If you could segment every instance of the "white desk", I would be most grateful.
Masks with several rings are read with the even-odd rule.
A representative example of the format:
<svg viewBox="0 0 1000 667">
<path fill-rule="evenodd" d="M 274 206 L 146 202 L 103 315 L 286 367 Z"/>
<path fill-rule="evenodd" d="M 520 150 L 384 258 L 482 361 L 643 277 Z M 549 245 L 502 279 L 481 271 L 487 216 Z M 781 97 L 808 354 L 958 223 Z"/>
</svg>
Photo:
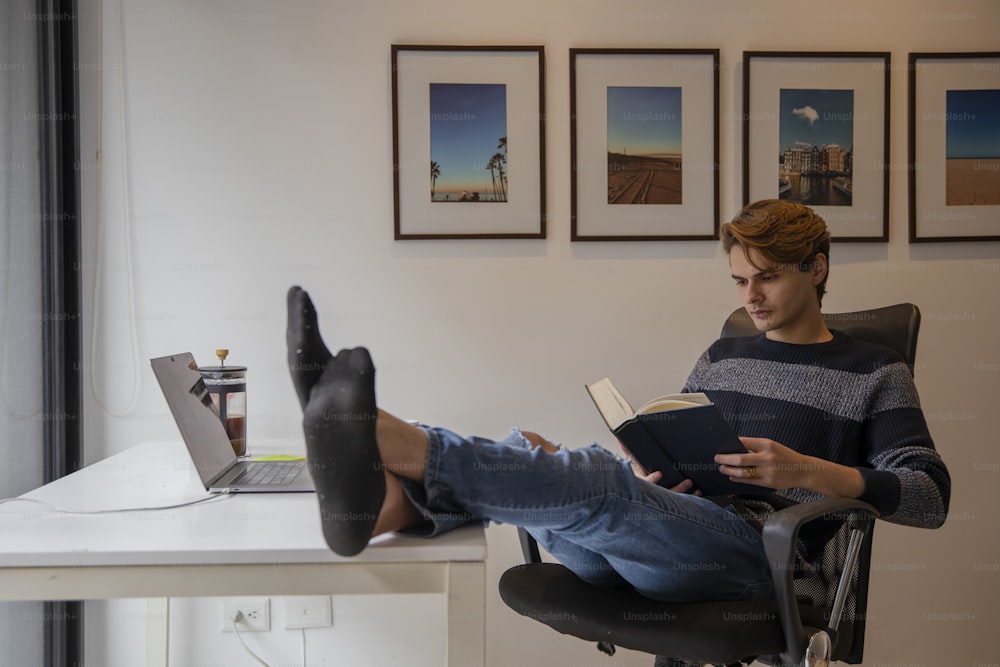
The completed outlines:
<svg viewBox="0 0 1000 667">
<path fill-rule="evenodd" d="M 69 600 L 200 596 L 392 593 L 446 593 L 448 615 L 447 664 L 452 667 L 484 665 L 485 568 L 486 546 L 483 528 L 473 525 L 431 540 L 393 535 L 377 539 L 355 558 L 341 558 L 328 549 L 322 537 L 315 494 L 301 494 L 235 494 L 205 503 L 177 509 L 107 514 L 64 514 L 34 503 L 15 502 L 0 505 L 0 600 Z M 181 442 L 142 444 L 24 495 L 62 508 L 78 510 L 163 506 L 205 496 Z M 147 628 L 147 665 L 166 665 L 166 614 L 150 614 L 153 626 Z"/>
</svg>

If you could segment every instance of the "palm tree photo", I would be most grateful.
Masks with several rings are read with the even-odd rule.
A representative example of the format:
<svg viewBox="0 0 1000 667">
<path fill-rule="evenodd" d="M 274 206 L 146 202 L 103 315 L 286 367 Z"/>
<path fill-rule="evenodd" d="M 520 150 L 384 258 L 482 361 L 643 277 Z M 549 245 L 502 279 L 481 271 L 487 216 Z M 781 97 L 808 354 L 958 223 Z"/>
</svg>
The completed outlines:
<svg viewBox="0 0 1000 667">
<path fill-rule="evenodd" d="M 431 159 L 430 164 L 431 190 L 431 201 L 434 201 L 435 188 L 437 180 L 441 174 L 441 169 L 439 164 L 435 161 Z"/>
<path fill-rule="evenodd" d="M 508 194 L 507 113 L 507 92 L 505 84 L 451 83 L 430 83 L 429 100 L 431 180 L 431 201 L 436 202 L 506 202 Z"/>
</svg>

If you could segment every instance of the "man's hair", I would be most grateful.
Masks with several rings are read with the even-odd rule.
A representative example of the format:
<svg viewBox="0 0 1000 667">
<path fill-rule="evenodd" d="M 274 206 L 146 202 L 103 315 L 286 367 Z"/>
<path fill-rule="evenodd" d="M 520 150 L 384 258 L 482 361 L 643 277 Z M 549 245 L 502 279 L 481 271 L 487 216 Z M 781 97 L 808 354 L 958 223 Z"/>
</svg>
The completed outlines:
<svg viewBox="0 0 1000 667">
<path fill-rule="evenodd" d="M 809 207 L 786 200 L 770 199 L 751 203 L 738 212 L 731 222 L 722 225 L 721 231 L 723 246 L 728 255 L 735 245 L 741 247 L 748 261 L 758 269 L 769 268 L 756 266 L 750 258 L 749 251 L 755 249 L 778 269 L 794 267 L 801 271 L 811 271 L 817 253 L 822 253 L 826 256 L 829 275 L 830 236 L 825 221 Z M 826 289 L 826 276 L 816 287 L 817 296 L 821 305 Z"/>
</svg>

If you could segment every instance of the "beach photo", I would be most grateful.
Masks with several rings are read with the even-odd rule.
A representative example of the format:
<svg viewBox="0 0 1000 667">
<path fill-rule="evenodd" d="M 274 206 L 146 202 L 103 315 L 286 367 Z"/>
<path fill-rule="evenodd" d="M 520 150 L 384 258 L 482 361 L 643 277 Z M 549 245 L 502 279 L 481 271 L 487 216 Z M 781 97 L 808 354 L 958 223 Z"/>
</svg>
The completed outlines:
<svg viewBox="0 0 1000 667">
<path fill-rule="evenodd" d="M 432 202 L 506 202 L 508 197 L 507 146 L 507 100 L 505 84 L 430 83 L 430 196 Z"/>
<path fill-rule="evenodd" d="M 779 172 L 778 197 L 813 206 L 851 206 L 853 198 L 852 170 L 854 123 L 854 90 L 841 90 L 780 89 L 779 145 L 778 150 Z"/>
<path fill-rule="evenodd" d="M 979 206 L 1000 204 L 1000 89 L 982 90 L 946 90 L 946 135 L 945 202 L 947 206 Z"/>
<path fill-rule="evenodd" d="M 608 86 L 607 91 L 607 116 L 608 204 L 645 204 L 682 205 L 682 146 L 681 87 L 628 87 Z"/>
</svg>

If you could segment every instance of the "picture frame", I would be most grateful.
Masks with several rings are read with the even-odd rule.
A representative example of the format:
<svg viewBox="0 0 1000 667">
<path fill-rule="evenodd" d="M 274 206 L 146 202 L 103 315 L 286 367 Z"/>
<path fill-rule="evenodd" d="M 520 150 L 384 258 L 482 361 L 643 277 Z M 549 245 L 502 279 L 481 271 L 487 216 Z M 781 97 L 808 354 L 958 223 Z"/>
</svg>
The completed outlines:
<svg viewBox="0 0 1000 667">
<path fill-rule="evenodd" d="M 913 243 L 930 242 L 1000 241 L 1000 52 L 910 53 L 908 57 L 908 123 L 909 239 Z"/>
<path fill-rule="evenodd" d="M 544 46 L 469 46 L 393 44 L 391 50 L 394 235 L 395 240 L 448 239 L 540 239 L 546 236 Z"/>
<path fill-rule="evenodd" d="M 891 56 L 888 52 L 825 52 L 745 51 L 743 55 L 743 205 L 762 199 L 787 199 L 808 205 L 826 220 L 834 241 L 887 242 L 889 235 L 889 124 Z"/>
<path fill-rule="evenodd" d="M 570 53 L 571 241 L 674 241 L 718 239 L 719 229 L 719 49 L 571 48 Z"/>
</svg>

